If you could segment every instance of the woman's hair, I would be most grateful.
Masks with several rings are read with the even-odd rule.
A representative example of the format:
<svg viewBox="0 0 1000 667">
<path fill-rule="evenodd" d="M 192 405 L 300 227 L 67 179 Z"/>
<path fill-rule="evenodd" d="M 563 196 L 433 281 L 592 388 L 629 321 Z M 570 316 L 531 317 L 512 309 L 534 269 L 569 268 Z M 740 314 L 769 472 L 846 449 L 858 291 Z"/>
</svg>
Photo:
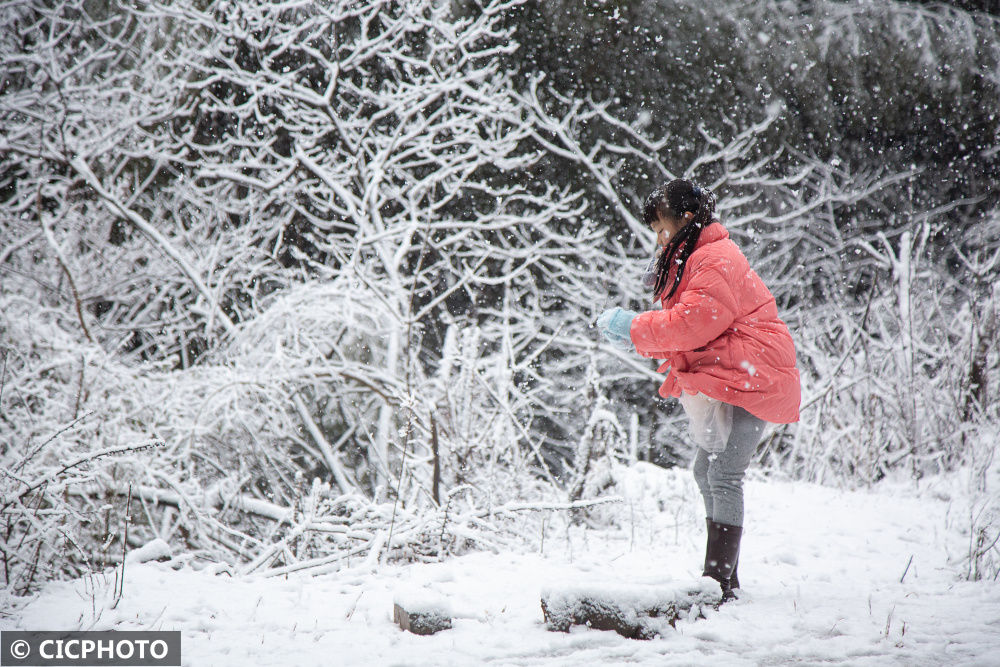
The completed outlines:
<svg viewBox="0 0 1000 667">
<path fill-rule="evenodd" d="M 687 261 L 694 250 L 702 229 L 713 221 L 715 210 L 715 197 L 710 191 L 684 179 L 676 179 L 658 187 L 646 197 L 643 207 L 643 221 L 648 226 L 661 217 L 679 221 L 687 211 L 693 213 L 693 218 L 671 238 L 659 257 L 655 271 L 656 278 L 653 288 L 654 300 L 661 299 L 666 300 L 673 296 L 681 281 Z M 668 293 L 662 294 L 667 288 L 672 266 L 676 266 L 676 272 Z"/>
</svg>

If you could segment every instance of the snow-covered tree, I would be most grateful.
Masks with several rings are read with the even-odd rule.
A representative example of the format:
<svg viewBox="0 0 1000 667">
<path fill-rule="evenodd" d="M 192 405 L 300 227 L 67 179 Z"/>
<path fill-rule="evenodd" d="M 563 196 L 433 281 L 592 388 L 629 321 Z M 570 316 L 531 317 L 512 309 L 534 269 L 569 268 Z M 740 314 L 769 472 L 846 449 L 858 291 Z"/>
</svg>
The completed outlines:
<svg viewBox="0 0 1000 667">
<path fill-rule="evenodd" d="M 586 224 L 579 195 L 531 178 L 539 147 L 532 142 L 531 120 L 496 57 L 516 47 L 499 18 L 513 3 L 487 2 L 472 16 L 456 16 L 446 2 L 231 3 L 153 2 L 136 10 L 97 12 L 87 3 L 23 3 L 8 17 L 11 83 L 3 98 L 4 226 L 16 243 L 5 249 L 4 311 L 10 340 L 5 424 L 15 461 L 59 425 L 92 408 L 132 435 L 161 437 L 167 448 L 134 477 L 137 499 L 153 504 L 141 533 L 173 532 L 165 506 L 180 511 L 175 520 L 196 548 L 213 541 L 231 555 L 256 563 L 273 533 L 248 519 L 210 520 L 211 508 L 228 507 L 237 493 L 250 514 L 272 521 L 301 496 L 297 473 L 317 475 L 336 491 L 380 503 L 398 496 L 423 504 L 431 476 L 409 471 L 406 463 L 431 458 L 431 441 L 455 442 L 458 427 L 436 393 L 447 330 L 473 326 L 479 338 L 463 353 L 476 364 L 469 393 L 452 399 L 479 398 L 459 415 L 478 448 L 525 447 L 531 468 L 546 468 L 532 428 L 533 393 L 546 383 L 532 363 L 557 335 L 546 316 L 572 295 L 573 266 L 595 264 L 597 234 Z M 47 440 L 53 455 L 100 450 L 105 437 L 123 438 L 123 431 L 107 425 Z M 81 497 L 86 507 L 127 487 L 105 478 L 103 487 Z M 483 471 L 445 471 L 446 479 L 482 480 Z M 288 552 L 267 550 L 270 559 L 289 564 Z M 38 382 L 40 366 L 54 369 Z"/>
</svg>

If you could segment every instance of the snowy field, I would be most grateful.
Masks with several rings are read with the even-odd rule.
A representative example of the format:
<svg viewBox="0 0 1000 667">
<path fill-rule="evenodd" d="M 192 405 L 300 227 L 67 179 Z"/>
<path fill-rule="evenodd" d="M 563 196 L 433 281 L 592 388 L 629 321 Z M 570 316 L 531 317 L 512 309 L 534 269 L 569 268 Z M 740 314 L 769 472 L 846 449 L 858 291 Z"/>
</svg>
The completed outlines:
<svg viewBox="0 0 1000 667">
<path fill-rule="evenodd" d="M 659 584 L 692 581 L 698 574 L 705 531 L 688 471 L 668 471 L 641 464 L 621 473 L 625 503 L 616 506 L 617 524 L 602 530 L 563 529 L 533 552 L 475 553 L 440 563 L 363 567 L 319 577 L 233 578 L 213 567 L 197 569 L 179 560 L 128 565 L 123 599 L 112 609 L 113 574 L 48 585 L 39 595 L 8 607 L 1 621 L 4 629 L 181 629 L 185 665 L 679 665 L 1000 665 L 1000 582 L 963 582 L 963 560 L 968 550 L 969 500 L 957 490 L 965 487 L 957 478 L 879 486 L 876 492 L 836 490 L 809 484 L 750 478 L 747 487 L 747 522 L 740 571 L 745 596 L 698 621 L 685 620 L 652 641 L 629 640 L 612 633 L 577 627 L 567 634 L 546 631 L 539 604 L 540 590 L 562 586 Z M 394 597 L 445 599 L 455 615 L 454 628 L 426 638 L 402 631 L 391 622 Z"/>
</svg>

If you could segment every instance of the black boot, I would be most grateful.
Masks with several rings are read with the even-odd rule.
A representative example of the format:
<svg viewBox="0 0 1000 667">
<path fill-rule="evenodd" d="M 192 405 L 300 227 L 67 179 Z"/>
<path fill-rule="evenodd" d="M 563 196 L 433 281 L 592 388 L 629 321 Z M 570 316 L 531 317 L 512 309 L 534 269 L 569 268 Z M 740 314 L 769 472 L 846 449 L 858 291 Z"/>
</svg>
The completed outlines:
<svg viewBox="0 0 1000 667">
<path fill-rule="evenodd" d="M 738 587 L 738 580 L 735 576 L 739 553 L 742 530 L 741 526 L 720 523 L 710 520 L 706 520 L 708 535 L 703 576 L 708 576 L 719 582 L 722 590 L 721 604 L 736 598 L 733 589 Z"/>
</svg>

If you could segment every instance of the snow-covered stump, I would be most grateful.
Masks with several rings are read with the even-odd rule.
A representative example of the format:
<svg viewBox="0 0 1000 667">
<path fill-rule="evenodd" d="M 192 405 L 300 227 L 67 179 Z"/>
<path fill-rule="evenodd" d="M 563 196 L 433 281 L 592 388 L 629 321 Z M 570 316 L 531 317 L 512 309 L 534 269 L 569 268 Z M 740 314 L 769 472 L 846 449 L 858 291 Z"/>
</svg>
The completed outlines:
<svg viewBox="0 0 1000 667">
<path fill-rule="evenodd" d="M 424 592 L 409 591 L 397 593 L 394 597 L 393 621 L 403 629 L 418 635 L 429 635 L 452 627 L 452 613 L 449 605 L 443 598 Z"/>
<path fill-rule="evenodd" d="M 703 617 L 702 609 L 706 605 L 717 606 L 722 598 L 717 582 L 705 579 L 682 586 L 594 586 L 547 589 L 542 592 L 541 607 L 548 630 L 568 632 L 572 625 L 582 625 L 601 630 L 612 630 L 625 637 L 636 639 L 650 639 L 663 633 L 667 626 L 673 628 L 679 618 L 695 619 Z"/>
</svg>

